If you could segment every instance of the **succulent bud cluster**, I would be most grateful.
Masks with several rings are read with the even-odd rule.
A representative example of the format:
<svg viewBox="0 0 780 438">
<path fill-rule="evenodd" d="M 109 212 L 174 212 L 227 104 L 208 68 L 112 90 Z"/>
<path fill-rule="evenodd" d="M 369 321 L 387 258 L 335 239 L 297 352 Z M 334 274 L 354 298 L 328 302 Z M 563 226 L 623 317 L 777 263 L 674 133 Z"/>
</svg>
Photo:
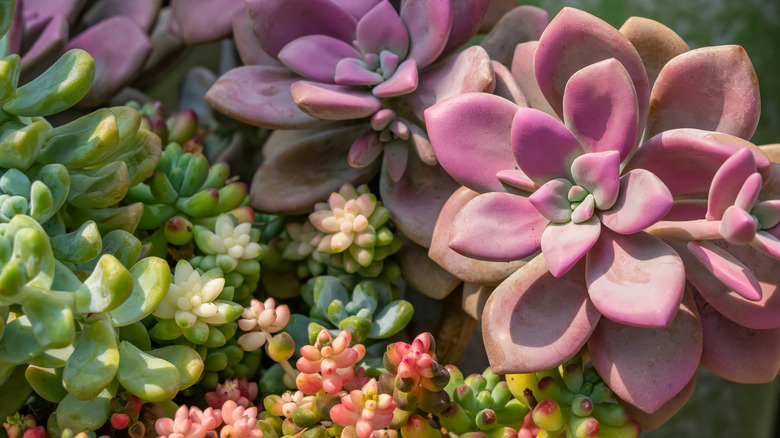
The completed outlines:
<svg viewBox="0 0 780 438">
<path fill-rule="evenodd" d="M 285 327 L 290 319 L 290 311 L 288 305 L 281 305 L 277 306 L 273 298 L 269 298 L 263 302 L 254 299 L 250 301 L 250 306 L 245 308 L 241 318 L 238 322 L 239 328 L 246 333 L 242 334 L 237 341 L 239 346 L 246 351 L 253 351 L 265 345 L 271 344 L 272 334 L 279 331 Z"/>
<path fill-rule="evenodd" d="M 331 419 L 341 426 L 354 427 L 357 435 L 361 438 L 368 438 L 374 430 L 386 428 L 393 419 L 393 411 L 397 405 L 392 396 L 388 394 L 378 393 L 378 385 L 376 379 L 372 379 L 360 389 L 352 391 L 348 394 L 341 397 L 341 403 L 333 407 L 330 411 Z"/>
<path fill-rule="evenodd" d="M 334 340 L 328 330 L 322 329 L 318 335 L 313 345 L 306 345 L 300 348 L 301 355 L 296 364 L 297 368 L 301 371 L 296 380 L 297 387 L 306 394 L 314 394 L 322 390 L 330 394 L 338 393 L 342 388 L 344 384 L 353 379 L 355 375 L 354 365 L 362 359 L 366 353 L 365 347 L 361 344 L 350 346 L 352 339 L 350 332 L 343 329 Z"/>
</svg>

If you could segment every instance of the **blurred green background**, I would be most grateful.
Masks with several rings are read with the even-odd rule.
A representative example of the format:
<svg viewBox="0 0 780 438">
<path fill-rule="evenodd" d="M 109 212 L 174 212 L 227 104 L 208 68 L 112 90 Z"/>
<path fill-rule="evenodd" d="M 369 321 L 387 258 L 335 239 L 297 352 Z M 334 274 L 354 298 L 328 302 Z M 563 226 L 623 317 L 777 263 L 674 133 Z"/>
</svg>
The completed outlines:
<svg viewBox="0 0 780 438">
<path fill-rule="evenodd" d="M 693 48 L 716 45 L 737 44 L 745 48 L 755 67 L 759 81 L 762 101 L 762 112 L 757 132 L 752 140 L 756 144 L 780 143 L 780 1 L 775 0 L 564 0 L 519 0 L 518 4 L 528 4 L 538 6 L 548 11 L 552 18 L 563 6 L 572 6 L 589 12 L 619 28 L 629 16 L 640 16 L 657 20 L 674 30 Z"/>
</svg>

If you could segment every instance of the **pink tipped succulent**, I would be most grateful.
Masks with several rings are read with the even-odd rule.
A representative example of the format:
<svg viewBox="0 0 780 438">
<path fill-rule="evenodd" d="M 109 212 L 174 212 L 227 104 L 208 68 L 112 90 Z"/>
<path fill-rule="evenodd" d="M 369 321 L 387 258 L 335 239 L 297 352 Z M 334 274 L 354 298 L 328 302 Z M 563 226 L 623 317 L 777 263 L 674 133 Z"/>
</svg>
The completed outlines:
<svg viewBox="0 0 780 438">
<path fill-rule="evenodd" d="M 220 432 L 220 438 L 263 438 L 263 433 L 257 426 L 257 407 L 246 408 L 238 405 L 233 400 L 227 400 L 223 405 L 221 409 L 221 414 L 224 424 Z"/>
<path fill-rule="evenodd" d="M 387 350 L 386 357 L 397 367 L 395 373 L 397 378 L 410 379 L 416 384 L 420 383 L 424 386 L 431 386 L 427 389 L 434 390 L 438 390 L 442 388 L 434 388 L 429 383 L 425 383 L 435 376 L 436 372 L 433 367 L 436 364 L 432 356 L 431 345 L 431 337 L 429 333 L 422 333 L 415 338 L 411 344 L 403 342 L 397 342 L 389 346 Z"/>
<path fill-rule="evenodd" d="M 182 404 L 177 410 L 173 418 L 158 418 L 155 424 L 155 429 L 158 435 L 163 438 L 202 438 L 206 436 L 207 432 L 216 430 L 222 423 L 222 417 L 219 409 L 215 410 L 210 407 L 202 411 L 196 406 L 188 407 Z"/>
<path fill-rule="evenodd" d="M 300 408 L 308 409 L 313 411 L 316 410 L 315 404 L 316 400 L 316 396 L 311 395 L 307 396 L 301 391 L 294 392 L 288 391 L 280 395 L 272 394 L 265 397 L 263 401 L 265 409 L 273 415 L 278 417 L 282 417 L 292 419 L 296 410 Z"/>
<path fill-rule="evenodd" d="M 331 409 L 330 415 L 334 422 L 342 426 L 355 426 L 357 434 L 360 438 L 368 438 L 376 430 L 386 428 L 393 419 L 393 412 L 396 406 L 391 395 L 378 393 L 378 385 L 376 379 L 372 379 L 359 390 L 354 390 L 340 398 L 342 402 Z"/>
<path fill-rule="evenodd" d="M 248 382 L 247 377 L 239 379 L 226 379 L 224 384 L 217 383 L 215 391 L 206 393 L 205 397 L 208 405 L 215 409 L 220 408 L 227 400 L 231 400 L 235 402 L 239 405 L 245 408 L 249 407 L 257 397 L 258 393 L 258 385 L 254 382 Z"/>
<path fill-rule="evenodd" d="M 253 351 L 270 342 L 273 333 L 278 332 L 286 326 L 290 319 L 290 311 L 288 305 L 281 305 L 277 306 L 273 298 L 269 298 L 263 302 L 255 299 L 251 300 L 249 307 L 245 308 L 241 318 L 238 322 L 239 328 L 247 333 L 240 336 L 237 341 L 239 346 L 246 351 Z"/>
<path fill-rule="evenodd" d="M 302 357 L 298 359 L 296 365 L 300 373 L 296 379 L 297 387 L 306 394 L 314 394 L 323 389 L 326 393 L 334 394 L 340 391 L 345 384 L 355 377 L 355 364 L 365 356 L 365 348 L 361 343 L 350 347 L 352 336 L 348 330 L 342 330 L 334 340 L 327 329 L 322 329 L 316 339 L 314 345 L 303 346 L 300 351 Z"/>
</svg>

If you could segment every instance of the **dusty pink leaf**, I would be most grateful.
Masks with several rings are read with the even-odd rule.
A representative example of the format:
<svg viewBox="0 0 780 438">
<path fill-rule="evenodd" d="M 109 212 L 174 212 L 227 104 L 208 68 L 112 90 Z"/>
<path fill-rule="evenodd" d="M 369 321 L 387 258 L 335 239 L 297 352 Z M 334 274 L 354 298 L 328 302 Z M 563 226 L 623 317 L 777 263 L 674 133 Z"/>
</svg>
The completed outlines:
<svg viewBox="0 0 780 438">
<path fill-rule="evenodd" d="M 662 241 L 646 233 L 638 233 L 626 236 L 603 228 L 599 239 L 587 255 L 586 279 L 591 300 L 599 311 L 606 317 L 616 322 L 633 326 L 650 327 L 666 327 L 674 317 L 682 298 L 685 282 L 685 271 L 682 260 L 671 247 Z"/>
<path fill-rule="evenodd" d="M 453 20 L 448 38 L 443 52 L 441 56 L 445 56 L 462 48 L 477 32 L 482 24 L 490 6 L 491 0 L 451 0 Z"/>
<path fill-rule="evenodd" d="M 568 195 L 572 187 L 572 183 L 565 179 L 559 178 L 548 181 L 537 190 L 531 194 L 528 198 L 532 205 L 546 218 L 550 221 L 556 223 L 567 223 L 572 217 L 571 203 L 568 199 Z"/>
<path fill-rule="evenodd" d="M 348 158 L 351 166 L 356 167 L 363 167 L 370 164 L 376 160 L 383 151 L 383 145 L 375 131 L 371 130 L 367 130 L 364 134 L 359 137 L 353 144 L 350 149 Z"/>
<path fill-rule="evenodd" d="M 411 287 L 427 296 L 440 301 L 445 298 L 462 283 L 461 281 L 429 258 L 427 249 L 408 240 L 404 239 L 404 243 L 399 251 L 394 255 L 394 259 L 398 262 L 404 279 Z"/>
<path fill-rule="evenodd" d="M 327 120 L 346 120 L 357 119 L 370 116 L 381 108 L 381 101 L 372 95 L 369 91 L 347 86 L 317 83 L 306 81 L 296 81 L 290 87 L 290 93 L 295 104 L 306 113 L 317 118 Z"/>
<path fill-rule="evenodd" d="M 515 80 L 525 96 L 529 107 L 537 109 L 557 118 L 559 117 L 552 108 L 544 96 L 536 80 L 533 65 L 534 54 L 538 45 L 538 41 L 530 41 L 523 43 L 517 44 L 514 50 L 510 69 Z"/>
<path fill-rule="evenodd" d="M 553 276 L 560 277 L 570 270 L 593 246 L 599 238 L 602 228 L 597 216 L 580 223 L 569 222 L 561 224 L 551 223 L 545 228 L 541 238 L 541 245 L 542 253 L 549 269 Z"/>
<path fill-rule="evenodd" d="M 727 208 L 720 223 L 719 230 L 724 239 L 731 243 L 738 245 L 747 245 L 756 237 L 756 226 L 755 219 L 746 211 L 735 206 Z"/>
<path fill-rule="evenodd" d="M 453 220 L 449 243 L 450 248 L 469 257 L 491 261 L 507 261 L 518 260 L 528 256 L 539 250 L 543 233 L 548 222 L 525 197 L 502 192 L 489 192 L 481 195 L 468 202 Z"/>
<path fill-rule="evenodd" d="M 616 232 L 623 234 L 630 234 L 638 232 L 650 226 L 664 217 L 670 209 L 673 203 L 672 195 L 660 179 L 650 172 L 641 169 L 637 169 L 629 172 L 620 178 L 620 187 L 617 199 L 611 208 L 601 213 L 601 219 L 604 225 Z"/>
<path fill-rule="evenodd" d="M 245 13 L 243 0 L 171 0 L 171 22 L 175 22 L 175 26 L 169 28 L 177 34 L 189 45 L 207 43 L 217 41 L 230 35 L 232 28 L 233 19 L 240 14 Z"/>
<path fill-rule="evenodd" d="M 279 61 L 265 52 L 252 29 L 252 24 L 247 14 L 240 14 L 234 18 L 233 27 L 233 39 L 242 62 L 245 65 L 271 65 L 282 66 Z"/>
<path fill-rule="evenodd" d="M 613 206 L 618 198 L 620 185 L 620 157 L 618 152 L 613 150 L 608 151 L 587 153 L 576 158 L 572 164 L 571 171 L 573 182 L 593 195 L 596 205 L 601 210 L 606 210 Z"/>
<path fill-rule="evenodd" d="M 696 385 L 698 373 L 693 376 L 688 384 L 675 396 L 651 414 L 647 413 L 628 403 L 613 394 L 619 404 L 625 407 L 629 412 L 632 418 L 640 425 L 642 430 L 647 431 L 652 431 L 662 426 L 685 406 L 694 392 Z"/>
<path fill-rule="evenodd" d="M 357 44 L 362 52 L 378 54 L 385 49 L 396 54 L 402 59 L 406 56 L 409 46 L 409 35 L 398 14 L 389 1 L 381 1 L 362 17 L 356 26 L 356 38 Z"/>
<path fill-rule="evenodd" d="M 687 292 L 673 321 L 666 328 L 648 328 L 623 325 L 603 317 L 592 335 L 588 345 L 593 364 L 600 375 L 609 386 L 621 399 L 647 413 L 653 413 L 677 395 L 684 389 L 696 372 L 702 350 L 702 331 L 696 306 L 690 292 Z"/>
<path fill-rule="evenodd" d="M 652 136 L 664 131 L 677 128 L 694 128 L 722 132 L 746 139 L 751 138 L 757 126 L 760 113 L 760 99 L 757 76 L 751 62 L 743 48 L 735 45 L 697 48 L 680 55 L 669 61 L 660 72 L 651 95 L 651 110 L 648 116 L 648 137 Z"/>
<path fill-rule="evenodd" d="M 526 97 L 518 85 L 508 68 L 502 64 L 492 59 L 491 63 L 495 76 L 495 86 L 493 94 L 504 98 L 522 107 L 528 107 Z"/>
<path fill-rule="evenodd" d="M 151 29 L 157 17 L 158 12 L 162 5 L 162 0 L 146 0 L 136 1 L 114 0 L 101 0 L 93 5 L 90 9 L 85 12 L 81 22 L 85 27 L 89 27 L 111 16 L 120 15 L 126 16 L 132 19 L 143 31 L 148 33 Z"/>
<path fill-rule="evenodd" d="M 668 27 L 652 19 L 634 16 L 628 18 L 619 31 L 633 44 L 640 56 L 646 69 L 650 85 L 652 87 L 662 67 L 672 58 L 689 50 L 688 46 L 683 39 Z"/>
<path fill-rule="evenodd" d="M 412 58 L 401 63 L 391 77 L 371 90 L 376 97 L 385 98 L 395 97 L 408 94 L 414 91 L 417 87 L 419 82 L 417 65 Z"/>
<path fill-rule="evenodd" d="M 433 63 L 444 50 L 453 24 L 453 8 L 451 0 L 405 0 L 401 2 L 400 16 L 409 33 L 410 41 L 410 50 L 407 58 L 415 60 L 418 67 L 422 69 Z"/>
<path fill-rule="evenodd" d="M 55 62 L 63 52 L 68 38 L 69 32 L 67 20 L 61 16 L 52 16 L 40 21 L 39 24 L 43 26 L 31 46 L 25 53 L 22 58 L 22 71 L 21 73 L 23 77 L 38 75 Z M 29 34 L 25 38 L 32 38 Z M 24 29 L 30 34 L 29 29 Z"/>
<path fill-rule="evenodd" d="M 530 108 L 519 108 L 516 112 L 512 121 L 511 136 L 512 151 L 519 166 L 531 180 L 540 185 L 554 178 L 570 178 L 570 170 L 572 163 L 583 151 L 578 141 L 566 127 L 553 117 L 541 111 Z"/>
<path fill-rule="evenodd" d="M 752 271 L 729 253 L 707 241 L 694 241 L 687 244 L 688 249 L 699 262 L 726 286 L 733 290 L 746 299 L 756 301 L 761 299 L 761 288 Z"/>
<path fill-rule="evenodd" d="M 280 61 L 291 70 L 305 78 L 320 82 L 333 83 L 337 65 L 343 58 L 358 58 L 362 55 L 349 44 L 336 38 L 325 35 L 306 35 L 290 42 L 281 49 L 277 56 Z"/>
<path fill-rule="evenodd" d="M 497 172 L 513 168 L 517 165 L 510 146 L 510 136 L 512 120 L 518 107 L 505 99 L 487 94 L 470 93 L 457 96 L 434 105 L 425 111 L 425 120 L 429 138 L 440 164 L 456 181 L 476 191 L 504 191 L 503 186 L 496 177 Z"/>
<path fill-rule="evenodd" d="M 720 220 L 727 208 L 734 204 L 738 194 L 742 187 L 743 182 L 752 174 L 756 171 L 756 162 L 753 155 L 749 149 L 743 149 L 736 152 L 724 162 L 715 174 L 713 178 L 708 197 L 708 210 L 706 216 L 707 220 Z"/>
<path fill-rule="evenodd" d="M 538 7 L 525 5 L 516 7 L 504 14 L 485 36 L 480 44 L 488 53 L 492 59 L 506 66 L 511 66 L 516 46 L 521 43 L 538 40 L 549 21 L 549 16 L 548 12 Z"/>
<path fill-rule="evenodd" d="M 409 146 L 406 141 L 394 139 L 388 142 L 384 143 L 384 147 L 383 166 L 386 170 L 387 174 L 393 182 L 397 182 L 401 179 L 407 167 L 407 163 L 409 158 Z"/>
<path fill-rule="evenodd" d="M 584 264 L 580 264 L 558 279 L 548 272 L 543 257 L 538 256 L 504 281 L 493 291 L 484 308 L 482 316 L 483 341 L 491 367 L 496 374 L 537 372 L 554 368 L 574 356 L 582 347 L 590 336 L 601 316 L 588 298 L 584 282 Z"/>
<path fill-rule="evenodd" d="M 248 124 L 274 129 L 300 129 L 321 126 L 327 123 L 303 112 L 294 102 L 290 94 L 290 86 L 302 78 L 283 67 L 259 66 L 242 66 L 229 71 L 221 76 L 208 91 L 205 98 L 214 109 L 232 118 Z"/>
</svg>

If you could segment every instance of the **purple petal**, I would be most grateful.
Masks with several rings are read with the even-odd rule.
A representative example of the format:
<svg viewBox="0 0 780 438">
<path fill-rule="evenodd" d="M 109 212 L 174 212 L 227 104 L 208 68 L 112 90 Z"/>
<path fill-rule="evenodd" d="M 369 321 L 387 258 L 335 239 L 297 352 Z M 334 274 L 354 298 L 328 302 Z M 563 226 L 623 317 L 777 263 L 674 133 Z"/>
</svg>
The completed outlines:
<svg viewBox="0 0 780 438">
<path fill-rule="evenodd" d="M 621 158 L 617 151 L 611 151 L 587 153 L 576 158 L 572 164 L 571 170 L 573 181 L 593 195 L 597 207 L 601 210 L 606 210 L 613 206 L 618 197 L 620 184 L 620 162 Z"/>
<path fill-rule="evenodd" d="M 308 79 L 321 82 L 333 83 L 337 65 L 343 58 L 361 58 L 361 54 L 348 43 L 326 35 L 306 35 L 290 42 L 281 49 L 277 56 L 280 61 L 294 72 Z"/>
<path fill-rule="evenodd" d="M 707 241 L 694 241 L 687 244 L 688 249 L 701 264 L 725 285 L 740 295 L 749 300 L 756 301 L 761 299 L 761 288 L 752 271 L 729 253 Z"/>
<path fill-rule="evenodd" d="M 548 222 L 533 206 L 527 198 L 503 192 L 491 192 L 479 196 L 467 203 L 453 221 L 449 244 L 450 248 L 468 257 L 491 261 L 507 261 L 518 260 L 528 256 L 539 250 L 543 233 Z"/>
<path fill-rule="evenodd" d="M 685 271 L 682 260 L 671 247 L 662 241 L 646 233 L 638 233 L 626 236 L 603 228 L 598 241 L 588 253 L 586 276 L 590 297 L 594 304 L 604 316 L 618 323 L 643 327 L 665 327 L 671 322 L 677 312 L 683 294 L 685 283 Z"/>
<path fill-rule="evenodd" d="M 762 180 L 761 175 L 756 172 L 750 175 L 744 182 L 734 202 L 734 206 L 738 208 L 750 211 L 758 199 L 759 193 L 762 187 Z"/>
<path fill-rule="evenodd" d="M 80 22 L 87 28 L 107 18 L 118 15 L 126 16 L 132 19 L 143 31 L 148 33 L 152 28 L 162 4 L 162 0 L 146 0 L 138 1 L 112 0 L 101 0 L 93 5 L 84 15 Z M 202 6 L 197 8 L 202 10 Z"/>
<path fill-rule="evenodd" d="M 77 48 L 88 51 L 95 61 L 95 79 L 91 88 L 85 97 L 77 104 L 82 107 L 88 107 L 95 106 L 107 100 L 129 83 L 138 75 L 152 49 L 151 43 L 146 35 L 132 19 L 122 16 L 117 16 L 105 20 L 88 29 L 75 37 L 66 45 L 66 50 Z"/>
<path fill-rule="evenodd" d="M 672 30 L 659 22 L 646 18 L 633 16 L 628 18 L 619 30 L 635 47 L 641 58 L 646 69 L 651 89 L 662 67 L 671 59 L 689 50 L 688 46 L 683 39 Z"/>
<path fill-rule="evenodd" d="M 425 111 L 425 120 L 429 138 L 441 166 L 458 182 L 476 191 L 505 191 L 496 176 L 499 171 L 514 168 L 516 163 L 509 144 L 512 119 L 518 107 L 505 99 L 488 94 L 471 93 L 456 96 L 434 105 Z"/>
<path fill-rule="evenodd" d="M 337 191 L 346 182 L 356 186 L 369 181 L 378 173 L 380 163 L 376 161 L 371 165 L 360 168 L 351 167 L 348 163 L 347 157 L 350 146 L 368 127 L 362 124 L 324 130 L 320 129 L 315 130 L 275 131 L 266 142 L 264 149 L 275 151 L 267 157 L 254 176 L 250 191 L 250 202 L 252 207 L 259 211 L 277 214 L 302 214 L 312 212 L 315 203 L 327 199 L 330 194 Z"/>
<path fill-rule="evenodd" d="M 669 191 L 659 178 L 650 172 L 640 169 L 629 172 L 620 178 L 619 195 L 614 205 L 609 209 L 601 213 L 601 219 L 604 225 L 616 232 L 623 234 L 630 234 L 638 232 L 648 227 L 663 218 L 669 211 L 673 203 L 673 199 Z"/>
<path fill-rule="evenodd" d="M 407 29 L 410 37 L 410 51 L 407 58 L 416 60 L 418 68 L 422 69 L 433 63 L 437 59 L 444 49 L 448 39 L 453 21 L 453 7 L 450 1 L 438 0 L 405 0 L 401 2 L 400 17 Z"/>
<path fill-rule="evenodd" d="M 546 269 L 543 257 L 537 256 L 498 286 L 489 297 L 482 314 L 482 328 L 485 347 L 491 368 L 497 374 L 537 372 L 554 368 L 573 357 L 583 346 L 595 328 L 600 316 L 588 298 L 584 282 L 583 265 L 578 265 L 562 278 L 553 277 Z"/>
<path fill-rule="evenodd" d="M 453 19 L 449 35 L 442 56 L 452 53 L 462 48 L 479 30 L 485 18 L 492 0 L 452 0 L 452 15 Z"/>
<path fill-rule="evenodd" d="M 752 153 L 749 149 L 741 149 L 727 159 L 714 175 L 708 197 L 708 209 L 706 217 L 709 220 L 718 220 L 722 218 L 723 214 L 727 208 L 733 205 L 743 184 L 748 177 L 756 171 L 756 163 Z"/>
<path fill-rule="evenodd" d="M 348 158 L 350 165 L 354 167 L 363 167 L 370 164 L 376 160 L 383 150 L 383 145 L 379 140 L 377 133 L 372 130 L 368 130 L 351 145 Z"/>
<path fill-rule="evenodd" d="M 398 230 L 411 240 L 419 245 L 426 247 L 430 246 L 433 233 L 433 228 L 440 210 L 448 198 L 460 186 L 439 166 L 430 166 L 420 161 L 417 155 L 409 152 L 403 176 L 395 183 L 384 168 L 380 178 L 380 193 L 383 203 L 393 214 L 392 220 Z M 409 145 L 404 145 L 407 150 Z"/>
<path fill-rule="evenodd" d="M 513 77 L 525 96 L 529 107 L 540 110 L 554 117 L 558 117 L 544 96 L 536 80 L 533 66 L 534 54 L 538 46 L 538 41 L 529 41 L 531 42 L 521 43 L 516 46 L 514 52 L 511 65 L 511 70 Z"/>
<path fill-rule="evenodd" d="M 686 268 L 686 277 L 712 307 L 729 319 L 740 325 L 754 329 L 768 329 L 780 327 L 780 293 L 778 289 L 780 282 L 780 273 L 777 267 L 777 261 L 746 245 L 731 245 L 724 241 L 712 241 L 713 244 L 726 251 L 743 264 L 751 269 L 761 288 L 761 300 L 755 301 L 746 299 L 732 290 L 713 275 L 686 250 L 685 243 L 681 242 L 669 241 L 684 261 Z"/>
<path fill-rule="evenodd" d="M 519 169 L 508 169 L 497 172 L 496 177 L 503 185 L 527 192 L 533 192 L 539 187 L 531 181 L 523 171 Z"/>
<path fill-rule="evenodd" d="M 370 11 L 374 7 L 383 0 L 339 0 L 338 5 L 347 11 L 356 18 L 359 19 Z"/>
<path fill-rule="evenodd" d="M 586 152 L 618 151 L 621 163 L 629 155 L 636 141 L 638 125 L 638 110 L 636 96 L 631 78 L 623 66 L 616 59 L 612 58 L 585 67 L 573 74 L 566 85 L 563 97 L 563 108 L 565 124 L 577 138 Z"/>
<path fill-rule="evenodd" d="M 392 140 L 384 144 L 384 150 L 383 165 L 392 181 L 397 182 L 401 179 L 407 166 L 409 155 L 409 149 L 407 143 L 401 140 Z"/>
<path fill-rule="evenodd" d="M 494 76 L 491 66 L 490 59 L 486 52 L 480 46 L 471 46 L 420 74 L 418 86 L 414 93 L 407 95 L 404 99 L 414 115 L 422 120 L 425 109 L 452 96 L 473 92 L 492 92 L 494 88 Z"/>
<path fill-rule="evenodd" d="M 244 12 L 244 1 L 240 0 L 171 0 L 171 21 L 176 25 L 171 30 L 182 38 L 188 45 L 201 44 L 217 41 L 230 35 L 232 28 L 233 19 Z"/>
<path fill-rule="evenodd" d="M 384 50 L 388 50 L 405 59 L 409 46 L 409 36 L 398 14 L 389 1 L 383 0 L 361 18 L 357 25 L 356 32 L 356 38 L 357 44 L 363 53 L 373 53 L 378 54 Z"/>
<path fill-rule="evenodd" d="M 495 77 L 495 87 L 493 94 L 504 98 L 513 102 L 519 106 L 524 107 L 528 106 L 525 96 L 512 75 L 511 71 L 504 65 L 496 61 L 492 60 L 491 65 L 493 69 Z"/>
<path fill-rule="evenodd" d="M 389 79 L 373 88 L 371 93 L 380 98 L 384 98 L 395 97 L 411 93 L 418 87 L 418 73 L 417 66 L 414 59 L 409 59 L 400 64 L 394 74 Z"/>
<path fill-rule="evenodd" d="M 761 330 L 749 329 L 737 324 L 720 314 L 697 293 L 697 303 L 702 324 L 703 338 L 703 348 L 701 362 L 709 371 L 718 376 L 734 382 L 751 384 L 771 382 L 776 377 L 780 368 L 780 328 Z"/>
<path fill-rule="evenodd" d="M 550 221 L 556 223 L 564 223 L 569 221 L 572 215 L 571 204 L 568 198 L 568 194 L 573 185 L 568 180 L 559 178 L 551 180 L 546 183 L 528 197 L 532 205 L 546 218 Z"/>
<path fill-rule="evenodd" d="M 766 156 L 758 147 L 747 141 L 731 135 L 694 129 L 676 129 L 661 133 L 647 140 L 628 162 L 623 172 L 639 168 L 646 169 L 659 177 L 675 197 L 686 196 L 706 196 L 716 172 L 731 155 L 743 148 L 748 148 L 753 152 L 757 168 L 764 181 L 769 181 L 770 172 L 769 161 Z M 697 166 L 682 166 L 681 163 L 695 162 Z"/>
<path fill-rule="evenodd" d="M 252 24 L 247 14 L 240 14 L 234 19 L 233 26 L 233 39 L 242 62 L 245 65 L 270 65 L 281 66 L 277 59 L 273 58 L 263 49 L 252 28 Z"/>
<path fill-rule="evenodd" d="M 653 413 L 683 390 L 695 374 L 702 350 L 702 331 L 695 303 L 689 291 L 685 296 L 673 321 L 666 328 L 650 328 L 626 326 L 605 318 L 601 319 L 588 344 L 593 364 L 600 375 L 617 396 L 647 413 Z"/>
<path fill-rule="evenodd" d="M 290 86 L 290 93 L 295 104 L 306 113 L 317 118 L 327 120 L 346 120 L 357 119 L 370 116 L 381 108 L 381 101 L 375 97 L 368 91 L 361 90 L 354 87 L 319 83 L 304 81 L 297 81 Z"/>
<path fill-rule="evenodd" d="M 552 275 L 556 277 L 560 277 L 568 272 L 593 246 L 599 238 L 602 228 L 597 216 L 580 223 L 569 222 L 564 224 L 551 223 L 545 228 L 541 238 L 541 247 L 543 256 Z"/>
<path fill-rule="evenodd" d="M 274 129 L 299 129 L 320 126 L 326 123 L 310 116 L 302 111 L 294 102 L 289 91 L 292 84 L 302 79 L 284 67 L 262 66 L 242 66 L 229 71 L 220 77 L 210 88 L 205 97 L 209 104 L 216 110 L 232 118 L 248 124 Z"/>
<path fill-rule="evenodd" d="M 724 239 L 736 245 L 746 245 L 750 243 L 756 235 L 756 223 L 753 217 L 746 211 L 735 206 L 727 208 L 720 223 L 719 230 Z"/>
<path fill-rule="evenodd" d="M 636 91 L 639 113 L 639 121 L 645 120 L 649 103 L 649 84 L 644 66 L 636 50 L 621 33 L 605 22 L 585 12 L 565 6 L 556 16 L 546 28 L 539 41 L 539 49 L 535 52 L 534 63 L 535 74 L 540 88 L 558 115 L 563 115 L 563 99 L 564 89 L 569 79 L 574 73 L 587 66 L 606 59 L 614 58 L 621 63 L 630 76 Z M 638 129 L 640 135 L 643 129 L 642 124 Z"/>
<path fill-rule="evenodd" d="M 525 264 L 525 259 L 511 262 L 491 262 L 472 259 L 459 254 L 451 249 L 448 245 L 452 222 L 457 214 L 467 202 L 480 194 L 462 186 L 449 197 L 441 210 L 435 223 L 428 256 L 449 272 L 464 281 L 474 283 L 496 285 Z"/>
<path fill-rule="evenodd" d="M 65 45 L 68 38 L 69 30 L 67 20 L 61 16 L 54 16 L 40 22 L 45 24 L 37 38 L 35 39 L 33 44 L 22 57 L 22 78 L 29 76 L 34 77 L 38 75 L 55 62 L 64 51 Z M 31 36 L 24 35 L 28 38 Z"/>
<path fill-rule="evenodd" d="M 445 298 L 463 282 L 449 273 L 428 257 L 428 249 L 405 239 L 399 251 L 395 254 L 394 259 L 398 261 L 404 279 L 411 287 L 429 297 L 440 300 Z"/>
<path fill-rule="evenodd" d="M 576 138 L 564 125 L 550 115 L 531 108 L 519 108 L 515 114 L 512 124 L 511 135 L 512 150 L 518 165 L 532 181 L 539 185 L 555 178 L 570 178 L 569 171 L 575 158 L 582 154 L 582 150 Z"/>
<path fill-rule="evenodd" d="M 47 0 L 24 0 L 23 5 L 23 9 L 26 20 L 29 15 L 34 15 L 43 16 L 47 15 L 64 17 L 71 26 L 75 25 L 78 18 L 84 7 L 87 2 L 86 0 L 62 0 L 54 2 Z"/>
<path fill-rule="evenodd" d="M 403 120 L 404 124 L 408 126 L 410 133 L 410 140 L 419 158 L 426 164 L 430 166 L 438 165 L 438 161 L 425 129 L 421 127 L 416 123 Z"/>
<path fill-rule="evenodd" d="M 266 52 L 274 58 L 287 43 L 306 35 L 327 35 L 341 40 L 350 43 L 354 40 L 357 20 L 352 14 L 331 0 L 308 0 L 304 2 L 296 3 L 295 7 L 290 7 L 289 0 L 245 0 L 246 10 L 253 24 L 253 29 Z"/>
<path fill-rule="evenodd" d="M 721 132 L 750 140 L 759 121 L 760 107 L 760 100 L 757 76 L 751 62 L 743 48 L 735 45 L 726 46 L 706 47 L 686 52 L 669 61 L 660 72 L 651 96 L 651 110 L 648 116 L 648 137 L 652 136 L 664 131 L 677 128 L 694 128 Z"/>
<path fill-rule="evenodd" d="M 516 46 L 521 43 L 538 40 L 549 21 L 549 15 L 547 11 L 534 6 L 518 6 L 503 15 L 483 39 L 480 44 L 488 53 L 493 60 L 507 66 L 511 66 Z"/>
<path fill-rule="evenodd" d="M 334 81 L 339 84 L 346 85 L 354 85 L 367 86 L 381 83 L 384 79 L 381 74 L 376 72 L 367 70 L 364 62 L 355 58 L 342 58 L 336 65 L 335 70 Z"/>
</svg>

